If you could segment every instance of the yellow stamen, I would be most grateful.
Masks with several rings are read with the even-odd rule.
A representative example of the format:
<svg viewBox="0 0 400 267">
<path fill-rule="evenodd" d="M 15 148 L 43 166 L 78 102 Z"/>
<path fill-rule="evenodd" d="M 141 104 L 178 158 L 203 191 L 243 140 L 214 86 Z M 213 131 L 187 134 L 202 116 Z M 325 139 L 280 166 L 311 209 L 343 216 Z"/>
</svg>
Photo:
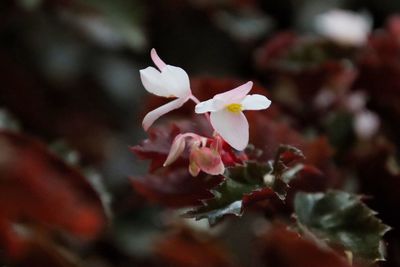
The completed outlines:
<svg viewBox="0 0 400 267">
<path fill-rule="evenodd" d="M 243 107 L 242 106 L 241 104 L 237 103 L 233 103 L 231 104 L 230 104 L 226 106 L 227 110 L 233 113 L 237 113 L 241 112 Z"/>
</svg>

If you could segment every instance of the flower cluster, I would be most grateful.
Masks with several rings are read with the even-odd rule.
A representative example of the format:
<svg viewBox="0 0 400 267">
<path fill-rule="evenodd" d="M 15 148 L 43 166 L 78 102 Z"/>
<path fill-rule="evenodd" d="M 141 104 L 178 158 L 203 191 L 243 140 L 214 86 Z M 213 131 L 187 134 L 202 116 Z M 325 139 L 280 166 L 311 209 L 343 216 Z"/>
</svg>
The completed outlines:
<svg viewBox="0 0 400 267">
<path fill-rule="evenodd" d="M 196 103 L 195 110 L 196 114 L 205 114 L 214 130 L 214 134 L 211 141 L 211 145 L 207 147 L 209 138 L 203 137 L 193 133 L 187 133 L 178 135 L 173 142 L 169 155 L 164 164 L 165 166 L 170 164 L 176 160 L 184 150 L 188 143 L 190 151 L 190 160 L 189 171 L 195 177 L 201 170 L 212 175 L 222 174 L 224 171 L 224 167 L 221 157 L 221 142 L 225 141 L 233 148 L 240 151 L 244 150 L 247 146 L 249 142 L 249 125 L 243 111 L 248 110 L 261 110 L 266 109 L 271 105 L 271 101 L 267 97 L 257 94 L 249 95 L 253 85 L 251 81 L 229 91 L 215 95 L 212 99 L 201 102 L 192 94 L 189 77 L 187 73 L 181 68 L 167 64 L 159 57 L 154 48 L 151 51 L 151 57 L 158 70 L 154 67 L 150 67 L 140 70 L 140 75 L 144 88 L 149 92 L 160 97 L 175 98 L 172 101 L 148 113 L 145 117 L 142 124 L 145 130 L 148 130 L 155 121 L 162 116 L 171 111 L 179 108 L 184 105 L 187 101 L 191 100 Z"/>
</svg>

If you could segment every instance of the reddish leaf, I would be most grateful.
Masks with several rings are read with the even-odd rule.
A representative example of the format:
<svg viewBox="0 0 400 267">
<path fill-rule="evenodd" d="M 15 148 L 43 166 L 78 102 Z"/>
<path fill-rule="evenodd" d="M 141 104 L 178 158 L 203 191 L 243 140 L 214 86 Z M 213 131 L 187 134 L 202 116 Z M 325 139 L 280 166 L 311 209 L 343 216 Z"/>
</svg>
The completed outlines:
<svg viewBox="0 0 400 267">
<path fill-rule="evenodd" d="M 290 166 L 305 158 L 302 151 L 297 148 L 287 145 L 281 145 L 278 150 L 275 160 L 275 165 L 279 163 L 284 165 L 285 166 Z"/>
<path fill-rule="evenodd" d="M 210 267 L 230 267 L 234 266 L 231 257 L 225 248 L 215 239 L 210 236 L 208 236 L 204 233 L 195 233 L 187 229 L 183 229 L 178 232 L 167 236 L 156 244 L 156 253 L 160 259 L 164 264 L 168 264 L 168 266 L 181 267 L 201 267 L 205 266 Z"/>
<path fill-rule="evenodd" d="M 150 169 L 150 173 L 157 169 L 161 167 L 166 159 L 171 147 L 173 141 L 176 135 L 177 135 L 181 132 L 179 128 L 174 124 L 169 129 L 166 127 L 154 127 L 149 130 L 148 134 L 149 138 L 143 141 L 138 145 L 131 147 L 131 151 L 141 159 L 144 160 L 151 160 Z M 182 156 L 186 156 L 183 153 Z"/>
<path fill-rule="evenodd" d="M 289 50 L 292 46 L 298 42 L 299 38 L 295 33 L 289 32 L 284 32 L 278 34 L 272 38 L 267 41 L 262 47 L 257 50 L 257 53 L 255 58 L 256 62 L 258 68 L 263 69 L 263 70 L 271 67 L 271 64 L 275 64 L 278 59 L 283 57 L 287 55 Z"/>
<path fill-rule="evenodd" d="M 150 201 L 167 206 L 178 207 L 192 206 L 201 204 L 201 199 L 211 198 L 212 194 L 208 190 L 221 182 L 222 177 L 216 176 L 212 177 L 201 174 L 197 177 L 194 177 L 189 174 L 187 167 L 185 168 L 176 168 L 172 170 L 168 168 L 163 168 L 162 173 L 154 174 L 150 174 L 142 177 L 132 178 L 132 184 L 135 190 L 140 194 L 146 197 Z"/>
<path fill-rule="evenodd" d="M 4 203 L 0 207 L 0 226 L 1 234 L 6 238 L 1 241 L 11 254 L 17 254 L 25 237 L 13 228 L 14 223 L 21 223 L 24 228 L 33 226 L 42 228 L 47 231 L 58 230 L 64 230 L 82 238 L 93 238 L 102 228 L 105 222 L 105 218 L 102 209 L 102 205 L 95 192 L 86 181 L 80 172 L 65 163 L 53 154 L 40 142 L 32 138 L 18 134 L 0 130 L 0 203 Z"/>
<path fill-rule="evenodd" d="M 399 27 L 399 19 L 395 17 L 389 21 L 387 29 L 383 29 L 372 34 L 366 47 L 362 52 L 357 62 L 359 70 L 359 74 L 358 78 L 353 86 L 356 89 L 362 88 L 369 96 L 369 105 L 382 116 L 380 118 L 384 120 L 388 125 L 388 130 L 394 131 L 397 136 L 400 132 L 399 124 L 400 112 L 400 96 L 399 92 L 400 88 L 400 58 Z"/>
<path fill-rule="evenodd" d="M 312 241 L 301 238 L 297 233 L 288 230 L 285 225 L 273 226 L 275 227 L 259 239 L 259 246 L 262 250 L 263 259 L 267 266 L 282 267 L 322 267 L 320 266 L 329 267 L 351 267 L 344 257 L 342 257 L 330 249 L 320 247 Z"/>
<path fill-rule="evenodd" d="M 325 186 L 336 187 L 340 185 L 343 179 L 338 170 L 332 161 L 333 154 L 333 150 L 325 137 L 320 137 L 310 141 L 303 138 L 300 133 L 293 129 L 286 123 L 278 122 L 278 118 L 271 118 L 268 113 L 250 113 L 249 111 L 248 116 L 250 127 L 250 139 L 254 146 L 263 152 L 259 158 L 259 160 L 267 161 L 274 157 L 274 154 L 281 144 L 287 144 L 298 148 L 303 152 L 305 157 L 304 162 L 309 165 L 313 165 L 322 171 L 325 175 Z M 296 158 L 295 154 L 288 153 L 287 156 L 291 155 Z"/>
</svg>

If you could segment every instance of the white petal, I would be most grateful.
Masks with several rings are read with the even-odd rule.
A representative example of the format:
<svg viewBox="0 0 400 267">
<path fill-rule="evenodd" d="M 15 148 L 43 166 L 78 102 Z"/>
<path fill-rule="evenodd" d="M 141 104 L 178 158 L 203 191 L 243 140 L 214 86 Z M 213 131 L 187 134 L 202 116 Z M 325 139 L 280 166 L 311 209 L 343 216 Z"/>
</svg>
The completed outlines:
<svg viewBox="0 0 400 267">
<path fill-rule="evenodd" d="M 252 88 L 253 84 L 254 83 L 250 81 L 246 83 L 229 91 L 219 94 L 215 95 L 213 99 L 218 99 L 224 101 L 224 103 L 236 103 L 241 102 L 244 97 L 249 93 Z"/>
<path fill-rule="evenodd" d="M 367 40 L 368 35 L 371 31 L 372 23 L 371 19 L 365 15 L 344 10 L 332 10 L 317 16 L 315 22 L 316 29 L 318 33 L 339 43 L 342 43 L 346 45 L 363 45 Z"/>
<path fill-rule="evenodd" d="M 147 131 L 150 126 L 160 117 L 165 114 L 175 109 L 177 109 L 181 107 L 187 100 L 187 98 L 178 98 L 148 113 L 143 120 L 142 124 L 144 129 Z"/>
<path fill-rule="evenodd" d="M 220 134 L 223 139 L 230 145 L 234 148 L 238 150 L 244 150 L 248 144 L 249 138 L 249 127 L 248 122 L 246 118 L 242 112 L 238 113 L 233 113 L 224 109 L 219 111 L 211 113 L 210 117 L 211 123 L 216 132 Z"/>
<path fill-rule="evenodd" d="M 186 97 L 190 95 L 191 94 L 189 77 L 187 73 L 181 68 L 169 65 L 166 65 L 163 69 L 161 73 L 162 78 L 163 82 L 163 86 L 174 96 L 179 97 Z"/>
<path fill-rule="evenodd" d="M 145 69 L 140 70 L 140 75 L 142 83 L 146 90 L 150 93 L 163 97 L 167 97 L 171 96 L 171 94 L 168 89 L 165 85 L 162 75 L 158 70 L 153 67 L 148 67 Z"/>
<path fill-rule="evenodd" d="M 259 110 L 266 109 L 271 105 L 271 101 L 266 97 L 262 95 L 256 94 L 252 95 L 247 95 L 241 103 L 243 107 L 243 110 Z"/>
<path fill-rule="evenodd" d="M 223 107 L 224 109 L 224 102 L 220 100 L 216 99 L 211 99 L 200 103 L 195 106 L 195 112 L 199 114 L 209 112 L 214 112 L 222 109 Z"/>
<path fill-rule="evenodd" d="M 357 113 L 354 119 L 353 126 L 354 124 L 354 129 L 356 134 L 360 139 L 364 139 L 367 140 L 371 138 L 378 132 L 380 125 L 380 120 L 378 115 L 370 111 L 366 110 Z"/>
<path fill-rule="evenodd" d="M 185 148 L 185 136 L 181 134 L 180 134 L 175 137 L 175 138 L 170 149 L 170 151 L 166 160 L 163 165 L 164 167 L 169 165 L 176 161 L 177 158 L 181 155 Z"/>
</svg>

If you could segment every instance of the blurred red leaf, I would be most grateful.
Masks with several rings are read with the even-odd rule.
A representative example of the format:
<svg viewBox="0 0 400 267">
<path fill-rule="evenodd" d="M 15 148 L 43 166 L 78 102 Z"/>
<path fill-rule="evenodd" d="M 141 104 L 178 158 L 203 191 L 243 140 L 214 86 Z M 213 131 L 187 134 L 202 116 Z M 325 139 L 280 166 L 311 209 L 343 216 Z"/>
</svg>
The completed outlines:
<svg viewBox="0 0 400 267">
<path fill-rule="evenodd" d="M 19 63 L 10 52 L 0 50 L 0 77 L 2 81 L 2 90 L 0 90 L 0 104 L 14 114 L 25 128 L 38 135 L 53 138 L 63 137 L 71 145 L 79 150 L 84 160 L 98 163 L 103 161 L 107 155 L 106 148 L 109 141 L 110 131 L 118 122 L 113 115 L 109 102 L 104 101 L 104 97 L 92 81 L 83 79 L 72 86 L 68 83 L 58 83 L 57 86 L 38 75 L 37 69 L 31 68 L 27 61 Z M 47 2 L 65 2 L 74 0 L 48 0 Z"/>
<path fill-rule="evenodd" d="M 50 232 L 54 230 L 64 230 L 80 238 L 93 238 L 99 233 L 105 222 L 105 217 L 102 209 L 102 205 L 96 194 L 79 171 L 68 165 L 48 150 L 45 145 L 33 138 L 20 134 L 0 130 L 0 204 L 0 234 L 4 237 L 1 242 L 10 254 L 19 254 L 22 250 L 22 244 L 26 235 L 21 235 L 21 231 L 16 231 L 15 224 L 20 224 L 28 229 L 32 226 L 34 228 L 38 227 Z"/>
<path fill-rule="evenodd" d="M 292 47 L 295 44 L 299 41 L 299 37 L 295 33 L 291 32 L 281 32 L 267 41 L 256 51 L 256 55 L 255 59 L 258 68 L 263 69 L 267 69 L 271 67 L 271 63 L 274 64 L 279 59 L 287 55 L 289 51 Z"/>
<path fill-rule="evenodd" d="M 215 239 L 203 233 L 197 233 L 193 232 L 188 229 L 182 229 L 175 233 L 167 236 L 156 244 L 156 253 L 160 259 L 166 266 L 183 267 L 230 267 L 234 266 L 231 257 L 225 248 Z"/>
<path fill-rule="evenodd" d="M 173 141 L 176 136 L 181 132 L 179 128 L 174 124 L 169 129 L 166 127 L 154 127 L 149 130 L 148 135 L 149 137 L 143 141 L 138 145 L 131 147 L 131 151 L 142 160 L 151 160 L 150 167 L 150 173 L 162 166 L 168 155 Z"/>
<path fill-rule="evenodd" d="M 352 267 L 345 259 L 329 249 L 320 247 L 312 241 L 301 238 L 297 233 L 288 230 L 286 226 L 279 225 L 270 230 L 259 239 L 259 247 L 262 251 L 262 257 L 267 266 L 280 267 L 323 267 Z"/>
<path fill-rule="evenodd" d="M 357 79 L 353 87 L 357 89 L 361 88 L 366 91 L 369 96 L 369 105 L 380 114 L 382 119 L 389 125 L 389 130 L 396 130 L 397 135 L 400 131 L 398 125 L 400 114 L 400 93 L 400 41 L 400 36 L 399 31 L 400 25 L 398 17 L 394 17 L 389 20 L 387 29 L 380 30 L 373 33 L 370 38 L 368 44 L 362 52 L 357 62 L 360 74 Z"/>
<path fill-rule="evenodd" d="M 172 170 L 165 168 L 162 173 L 155 174 L 151 174 L 141 177 L 136 177 L 132 179 L 132 184 L 135 190 L 140 194 L 146 197 L 149 201 L 172 207 L 181 207 L 197 205 L 201 205 L 201 199 L 211 198 L 213 195 L 208 191 L 212 188 L 220 183 L 223 177 L 218 176 L 208 176 L 202 173 L 198 177 L 194 177 L 189 174 L 187 167 L 185 168 L 176 168 Z"/>
</svg>

